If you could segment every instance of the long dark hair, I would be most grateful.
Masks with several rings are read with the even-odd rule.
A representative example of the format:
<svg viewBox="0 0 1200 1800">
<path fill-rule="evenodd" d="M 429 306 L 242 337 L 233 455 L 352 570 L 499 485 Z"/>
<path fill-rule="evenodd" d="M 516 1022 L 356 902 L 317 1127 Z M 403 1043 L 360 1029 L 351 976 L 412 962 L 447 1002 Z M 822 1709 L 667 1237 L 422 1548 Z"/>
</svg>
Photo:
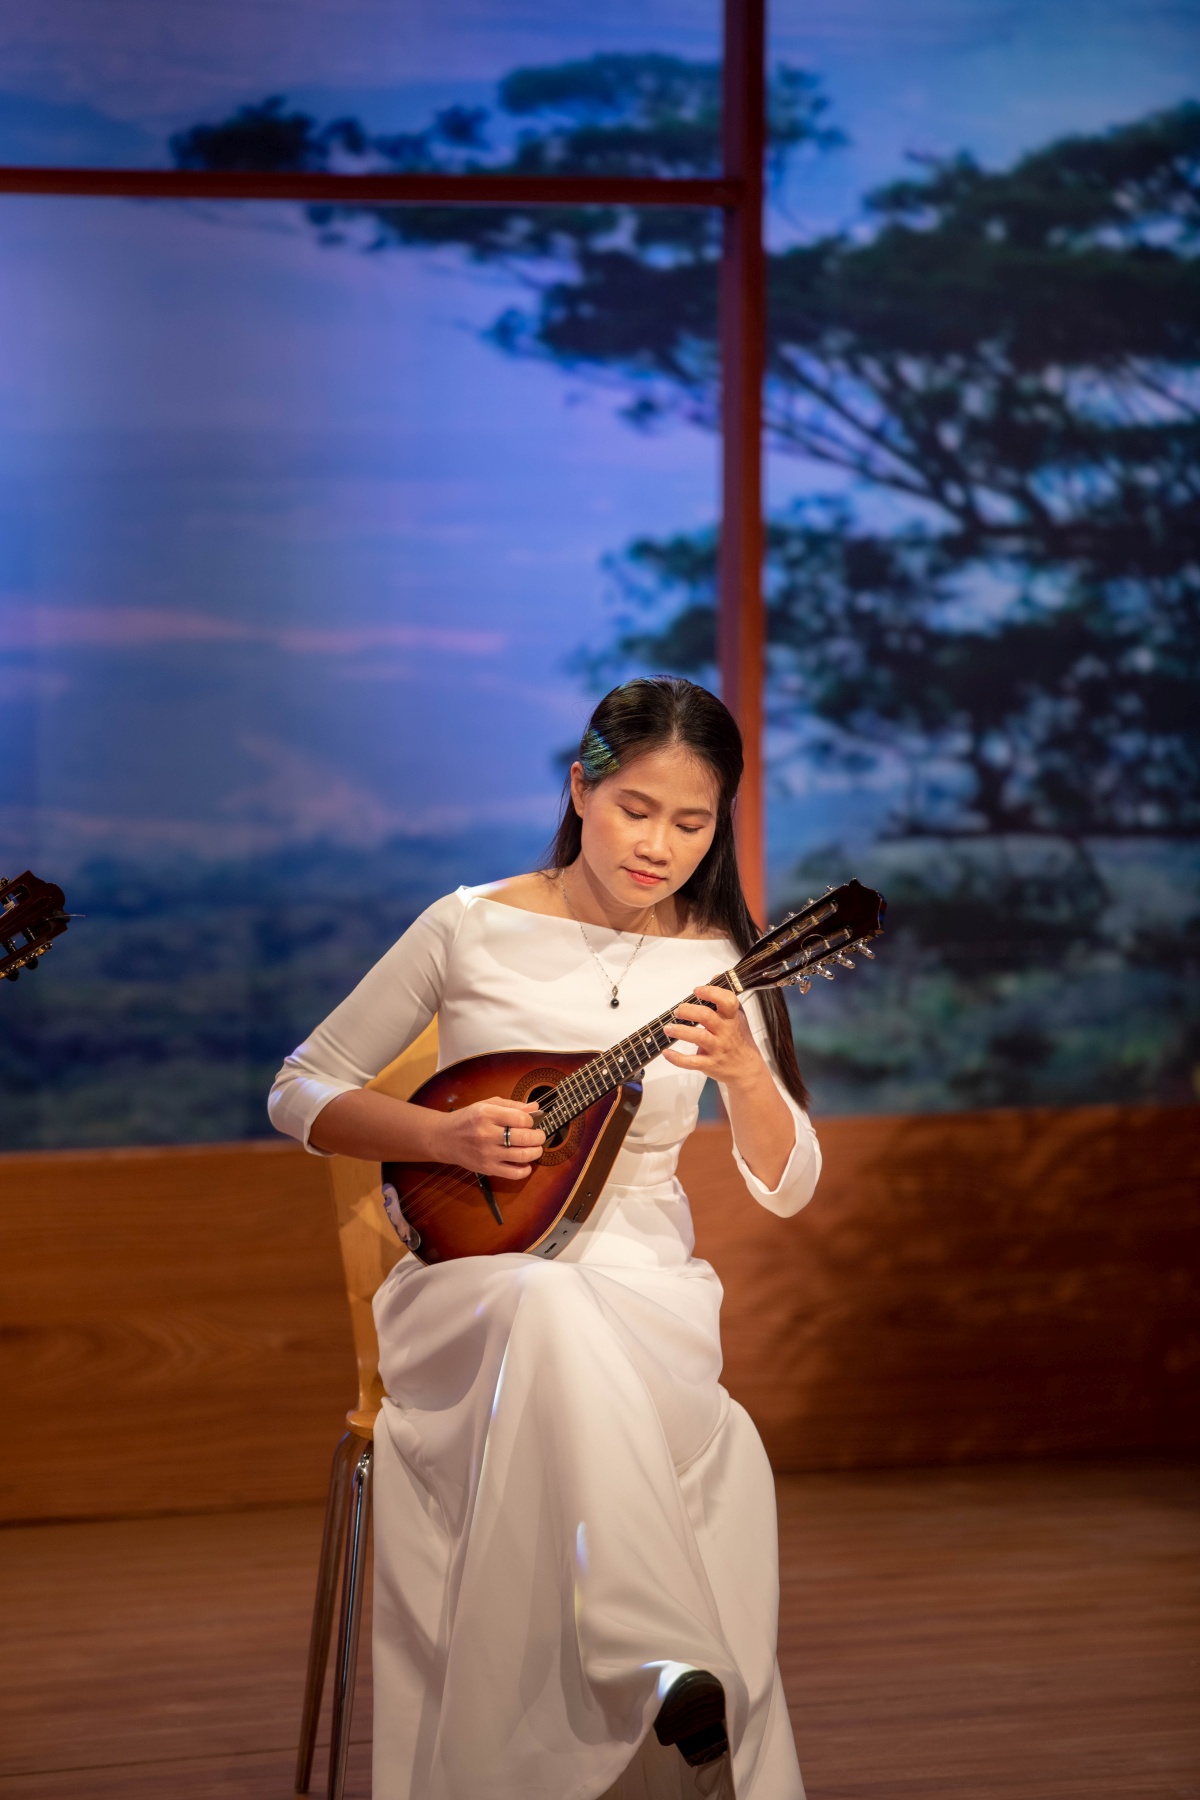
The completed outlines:
<svg viewBox="0 0 1200 1800">
<path fill-rule="evenodd" d="M 677 744 L 705 761 L 717 777 L 719 793 L 716 828 L 712 845 L 688 881 L 678 890 L 697 925 L 726 933 L 744 956 L 760 934 L 747 906 L 738 871 L 732 813 L 745 762 L 740 731 L 728 709 L 709 691 L 680 677 L 657 676 L 631 680 L 612 690 L 598 704 L 583 735 L 578 754 L 588 786 L 596 786 L 643 753 Z M 779 989 L 760 993 L 774 1059 L 783 1083 L 800 1105 L 808 1105 L 808 1094 L 798 1067 L 787 1009 Z M 543 867 L 547 871 L 569 867 L 582 852 L 582 821 L 574 806 L 568 781 L 560 822 Z"/>
</svg>

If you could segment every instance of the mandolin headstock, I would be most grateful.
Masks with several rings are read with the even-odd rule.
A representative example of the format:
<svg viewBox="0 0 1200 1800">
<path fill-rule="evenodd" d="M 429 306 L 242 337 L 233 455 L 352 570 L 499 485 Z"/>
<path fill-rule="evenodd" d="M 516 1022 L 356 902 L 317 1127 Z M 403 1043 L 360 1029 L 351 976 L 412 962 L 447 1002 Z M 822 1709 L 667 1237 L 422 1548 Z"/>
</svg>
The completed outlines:
<svg viewBox="0 0 1200 1800">
<path fill-rule="evenodd" d="M 62 889 L 39 879 L 28 870 L 9 882 L 0 877 L 0 977 L 15 981 L 23 969 L 36 970 L 38 961 L 49 948 L 53 940 L 67 930 L 70 918 L 65 909 L 65 899 Z"/>
<path fill-rule="evenodd" d="M 869 960 L 874 956 L 867 943 L 882 933 L 886 904 L 881 895 L 853 879 L 811 901 L 764 934 L 736 967 L 735 974 L 744 989 L 755 990 L 791 985 L 807 993 L 814 973 L 833 980 L 833 965 L 854 968 L 849 951 L 860 953 Z"/>
</svg>

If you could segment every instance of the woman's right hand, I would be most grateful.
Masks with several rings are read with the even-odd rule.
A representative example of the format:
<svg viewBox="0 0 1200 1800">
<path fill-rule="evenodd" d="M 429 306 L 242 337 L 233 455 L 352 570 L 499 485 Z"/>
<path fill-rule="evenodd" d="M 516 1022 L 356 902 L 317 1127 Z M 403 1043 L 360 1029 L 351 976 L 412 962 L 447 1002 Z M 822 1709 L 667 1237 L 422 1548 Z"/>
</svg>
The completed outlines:
<svg viewBox="0 0 1200 1800">
<path fill-rule="evenodd" d="M 530 1117 L 538 1112 L 537 1103 L 491 1098 L 454 1112 L 439 1114 L 434 1140 L 438 1159 L 493 1179 L 522 1181 L 530 1174 L 532 1164 L 541 1157 L 545 1142 L 545 1132 L 530 1127 Z M 509 1147 L 504 1146 L 505 1127 L 509 1133 Z"/>
</svg>

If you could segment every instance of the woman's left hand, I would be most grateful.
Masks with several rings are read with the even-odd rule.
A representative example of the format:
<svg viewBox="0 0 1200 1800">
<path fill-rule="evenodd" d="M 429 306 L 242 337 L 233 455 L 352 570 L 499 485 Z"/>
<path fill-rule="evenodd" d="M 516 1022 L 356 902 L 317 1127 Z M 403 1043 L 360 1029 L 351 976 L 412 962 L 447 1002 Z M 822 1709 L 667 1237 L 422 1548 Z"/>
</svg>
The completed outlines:
<svg viewBox="0 0 1200 1800">
<path fill-rule="evenodd" d="M 736 996 L 726 989 L 707 985 L 696 987 L 697 1000 L 711 1004 L 686 1003 L 675 1008 L 676 1023 L 665 1027 L 667 1036 L 697 1045 L 695 1054 L 669 1050 L 663 1052 L 664 1059 L 675 1066 L 713 1079 L 730 1087 L 737 1087 L 770 1076 Z"/>
</svg>

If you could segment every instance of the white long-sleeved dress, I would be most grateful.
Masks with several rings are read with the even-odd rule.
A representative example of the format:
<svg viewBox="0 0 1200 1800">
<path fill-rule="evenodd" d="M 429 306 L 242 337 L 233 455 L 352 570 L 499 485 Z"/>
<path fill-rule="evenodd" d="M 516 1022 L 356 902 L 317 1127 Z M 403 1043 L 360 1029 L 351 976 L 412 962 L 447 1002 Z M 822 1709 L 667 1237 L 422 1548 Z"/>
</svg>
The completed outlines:
<svg viewBox="0 0 1200 1800">
<path fill-rule="evenodd" d="M 375 1433 L 374 1800 L 692 1800 L 695 1795 L 736 1794 L 738 1800 L 802 1800 L 803 1789 L 776 1662 L 778 1574 L 773 1482 L 751 1420 L 720 1386 L 719 1281 L 709 1264 L 695 1258 L 689 1206 L 675 1174 L 679 1148 L 696 1123 L 703 1078 L 658 1059 L 645 1070 L 643 1100 L 592 1216 L 555 1261 L 516 1255 L 470 1258 L 429 1268 L 404 1257 L 374 1301 L 387 1396 Z M 498 1049 L 602 1050 L 738 960 L 728 939 L 648 938 L 630 967 L 633 937 L 590 925 L 586 934 L 621 990 L 618 1012 L 574 921 L 536 915 L 462 888 L 432 905 L 280 1070 L 269 1101 L 274 1125 L 306 1143 L 315 1117 L 334 1096 L 363 1087 L 438 1014 L 441 1065 Z M 685 1667 L 710 1669 L 724 1684 L 732 1758 L 694 1772 L 651 1731 L 662 1695 Z M 796 1141 L 780 1183 L 769 1191 L 733 1152 L 751 1197 L 782 1216 L 798 1210 L 814 1191 L 820 1156 L 808 1117 L 784 1093 L 795 1119 Z M 766 1027 L 753 997 L 746 1015 L 766 1055 Z"/>
</svg>

